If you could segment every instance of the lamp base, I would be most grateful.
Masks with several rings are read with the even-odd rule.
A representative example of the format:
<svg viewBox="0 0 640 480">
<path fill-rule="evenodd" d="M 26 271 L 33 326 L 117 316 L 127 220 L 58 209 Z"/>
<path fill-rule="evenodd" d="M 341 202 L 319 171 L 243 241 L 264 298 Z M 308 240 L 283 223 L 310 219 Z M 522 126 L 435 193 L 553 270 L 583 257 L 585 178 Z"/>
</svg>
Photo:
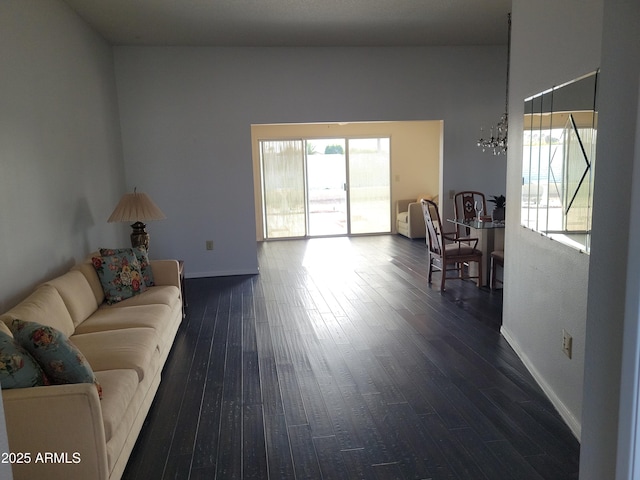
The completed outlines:
<svg viewBox="0 0 640 480">
<path fill-rule="evenodd" d="M 131 225 L 132 229 L 132 232 L 130 236 L 131 242 L 132 247 L 136 248 L 142 246 L 148 251 L 149 247 L 149 234 L 145 231 L 146 225 L 139 221 Z"/>
</svg>

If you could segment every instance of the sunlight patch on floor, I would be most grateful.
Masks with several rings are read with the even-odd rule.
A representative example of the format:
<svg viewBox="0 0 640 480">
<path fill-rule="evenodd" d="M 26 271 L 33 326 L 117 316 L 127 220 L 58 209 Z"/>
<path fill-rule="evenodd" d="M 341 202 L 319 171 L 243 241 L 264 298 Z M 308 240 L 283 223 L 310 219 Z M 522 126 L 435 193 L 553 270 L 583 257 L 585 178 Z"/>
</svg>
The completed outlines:
<svg viewBox="0 0 640 480">
<path fill-rule="evenodd" d="M 311 270 L 330 270 L 335 272 L 337 270 L 353 270 L 357 260 L 357 255 L 355 255 L 349 237 L 340 237 L 336 238 L 320 238 L 309 240 L 307 246 L 301 266 Z"/>
</svg>

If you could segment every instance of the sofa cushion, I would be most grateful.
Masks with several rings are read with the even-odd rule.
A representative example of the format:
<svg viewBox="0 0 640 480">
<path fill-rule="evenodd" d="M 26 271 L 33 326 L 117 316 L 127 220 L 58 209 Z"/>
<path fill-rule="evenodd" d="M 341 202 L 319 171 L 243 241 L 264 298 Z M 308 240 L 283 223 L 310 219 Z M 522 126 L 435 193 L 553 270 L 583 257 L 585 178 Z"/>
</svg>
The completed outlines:
<svg viewBox="0 0 640 480">
<path fill-rule="evenodd" d="M 116 303 L 143 292 L 146 288 L 142 276 L 139 263 L 134 254 L 132 249 L 123 249 L 119 251 L 109 250 L 110 254 L 103 256 L 93 256 L 92 261 L 93 265 L 97 272 L 102 285 L 107 303 L 111 304 Z"/>
<path fill-rule="evenodd" d="M 115 308 L 101 308 L 84 322 L 77 327 L 75 334 L 79 334 L 121 329 L 140 327 L 145 327 L 152 328 L 157 331 L 159 337 L 163 336 L 164 332 L 167 327 L 170 320 L 170 307 L 162 304 L 156 304 L 154 305 L 146 305 L 130 306 Z"/>
<path fill-rule="evenodd" d="M 101 371 L 119 369 L 132 369 L 136 371 L 139 381 L 142 381 L 147 373 L 152 373 L 157 366 L 153 357 L 159 355 L 158 338 L 154 329 L 148 328 L 127 328 L 127 329 L 103 331 L 73 335 L 71 339 L 89 361 L 95 371 Z"/>
<path fill-rule="evenodd" d="M 95 383 L 100 398 L 102 395 L 102 390 L 88 362 L 78 348 L 61 332 L 51 327 L 34 322 L 26 322 L 19 319 L 14 319 L 10 326 L 15 339 L 24 348 L 36 359 L 50 382 L 54 384 Z"/>
<path fill-rule="evenodd" d="M 103 387 L 105 393 L 101 402 L 101 407 L 105 433 L 105 438 L 107 442 L 111 439 L 118 426 L 119 426 L 135 394 L 139 384 L 137 373 L 131 369 L 119 369 L 96 372 L 97 379 Z"/>
<path fill-rule="evenodd" d="M 22 388 L 36 386 L 41 386 L 48 383 L 38 362 L 10 335 L 2 331 L 0 334 L 0 382 L 2 389 Z"/>
<path fill-rule="evenodd" d="M 401 212 L 397 214 L 397 221 L 404 223 L 407 223 L 408 221 L 408 212 Z"/>
<path fill-rule="evenodd" d="M 72 271 L 79 271 L 85 276 L 90 286 L 96 300 L 97 305 L 101 305 L 104 301 L 104 291 L 97 273 L 90 259 L 97 254 L 94 254 L 83 262 L 75 265 L 72 269 Z"/>
<path fill-rule="evenodd" d="M 42 285 L 36 289 L 33 293 L 19 304 L 1 316 L 0 319 L 5 323 L 9 325 L 15 319 L 40 323 L 40 324 L 50 326 L 60 331 L 68 337 L 74 332 L 74 325 L 71 317 L 62 298 L 55 287 L 51 285 Z"/>
<path fill-rule="evenodd" d="M 163 286 L 159 286 L 149 287 L 145 292 L 125 300 L 116 304 L 108 305 L 101 305 L 102 308 L 116 308 L 138 305 L 143 305 L 162 304 L 171 307 L 180 302 L 180 290 L 174 286 L 161 285 Z"/>
<path fill-rule="evenodd" d="M 47 282 L 45 284 L 54 286 L 62 298 L 74 324 L 75 327 L 82 322 L 94 312 L 98 309 L 98 304 L 90 284 L 84 274 L 78 270 L 72 270 L 61 276 Z"/>
<path fill-rule="evenodd" d="M 117 255 L 121 253 L 125 253 L 130 250 L 132 250 L 139 264 L 141 273 L 146 287 L 154 286 L 154 281 L 153 272 L 149 262 L 148 253 L 144 246 L 138 246 L 131 249 L 110 249 L 100 248 L 100 255 L 104 257 L 107 256 Z"/>
</svg>

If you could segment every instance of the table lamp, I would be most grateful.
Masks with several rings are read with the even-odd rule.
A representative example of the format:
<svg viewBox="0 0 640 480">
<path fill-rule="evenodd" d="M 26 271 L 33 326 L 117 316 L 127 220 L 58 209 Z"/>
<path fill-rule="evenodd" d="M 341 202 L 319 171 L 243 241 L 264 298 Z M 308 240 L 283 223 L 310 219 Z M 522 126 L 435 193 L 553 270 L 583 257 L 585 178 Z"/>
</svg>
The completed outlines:
<svg viewBox="0 0 640 480">
<path fill-rule="evenodd" d="M 149 245 L 149 235 L 145 229 L 146 226 L 144 222 L 152 220 L 161 220 L 167 218 L 146 193 L 138 192 L 134 188 L 134 192 L 123 195 L 118 204 L 109 218 L 107 222 L 135 222 L 131 225 L 132 231 L 130 236 L 132 247 L 144 246 L 148 251 Z"/>
</svg>

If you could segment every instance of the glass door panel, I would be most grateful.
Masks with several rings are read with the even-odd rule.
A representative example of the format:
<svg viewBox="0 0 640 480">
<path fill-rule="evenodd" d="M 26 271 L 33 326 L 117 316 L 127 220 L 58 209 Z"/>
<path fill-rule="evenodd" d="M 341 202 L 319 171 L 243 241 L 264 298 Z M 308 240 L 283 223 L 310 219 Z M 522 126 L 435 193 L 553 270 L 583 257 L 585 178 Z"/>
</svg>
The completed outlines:
<svg viewBox="0 0 640 480">
<path fill-rule="evenodd" d="M 261 141 L 264 216 L 265 232 L 265 238 L 284 238 L 306 236 L 304 165 L 304 143 L 301 139 L 290 141 Z"/>
<path fill-rule="evenodd" d="M 385 138 L 348 139 L 349 190 L 350 232 L 354 234 L 377 233 L 387 233 L 391 231 L 390 220 L 391 216 L 390 181 L 390 138 Z"/>
<path fill-rule="evenodd" d="M 308 235 L 313 236 L 339 235 L 348 233 L 347 215 L 346 168 L 345 139 L 323 139 L 321 140 L 307 140 L 307 180 L 308 202 Z"/>
</svg>

